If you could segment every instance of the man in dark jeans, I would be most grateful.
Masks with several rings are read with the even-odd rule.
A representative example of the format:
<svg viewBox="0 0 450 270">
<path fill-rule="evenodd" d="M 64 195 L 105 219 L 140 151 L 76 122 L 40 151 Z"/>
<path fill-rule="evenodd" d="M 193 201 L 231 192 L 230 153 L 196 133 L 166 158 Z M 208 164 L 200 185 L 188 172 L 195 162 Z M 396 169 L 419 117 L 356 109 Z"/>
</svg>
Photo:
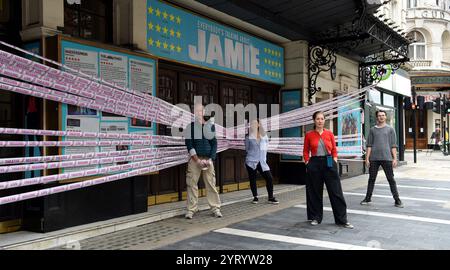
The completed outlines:
<svg viewBox="0 0 450 270">
<path fill-rule="evenodd" d="M 397 207 L 404 208 L 399 196 L 394 178 L 393 168 L 397 166 L 397 147 L 395 130 L 390 126 L 386 124 L 386 112 L 381 110 L 376 112 L 377 121 L 377 125 L 371 128 L 369 134 L 367 141 L 366 165 L 369 167 L 369 176 L 367 192 L 365 199 L 361 201 L 361 205 L 367 205 L 371 203 L 371 199 L 379 167 L 382 166 L 390 186 L 391 192 L 395 201 L 395 206 Z"/>
</svg>

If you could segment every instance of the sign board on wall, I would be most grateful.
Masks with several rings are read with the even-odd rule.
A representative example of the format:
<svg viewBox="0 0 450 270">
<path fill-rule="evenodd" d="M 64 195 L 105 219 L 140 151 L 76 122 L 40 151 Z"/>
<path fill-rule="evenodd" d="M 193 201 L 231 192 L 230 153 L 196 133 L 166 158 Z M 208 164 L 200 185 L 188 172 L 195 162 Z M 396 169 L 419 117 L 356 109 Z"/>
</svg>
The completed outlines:
<svg viewBox="0 0 450 270">
<path fill-rule="evenodd" d="M 283 113 L 297 109 L 302 107 L 302 92 L 299 88 L 298 90 L 281 90 L 281 113 Z M 281 130 L 281 137 L 301 137 L 302 135 L 301 128 L 299 127 L 290 128 Z M 280 158 L 281 161 L 301 161 L 302 157 L 298 156 L 286 155 L 281 155 Z"/>
<path fill-rule="evenodd" d="M 150 53 L 158 57 L 218 71 L 281 85 L 284 85 L 284 48 L 261 39 L 194 14 L 177 7 L 155 0 L 147 0 L 147 48 Z"/>
<path fill-rule="evenodd" d="M 152 58 L 125 53 L 117 50 L 101 48 L 72 41 L 61 40 L 61 63 L 90 75 L 102 78 L 107 81 L 121 86 L 126 87 L 151 95 L 156 95 L 156 60 Z M 61 111 L 62 130 L 67 131 L 99 132 L 112 133 L 138 133 L 151 135 L 155 133 L 157 127 L 153 123 L 139 119 L 135 119 L 66 104 L 62 104 Z M 63 154 L 73 154 L 81 152 L 90 152 L 127 150 L 127 147 L 119 146 L 115 147 L 82 147 L 67 147 L 63 149 Z M 81 168 L 70 168 L 63 170 L 67 172 L 90 169 L 90 167 L 85 167 Z M 68 140 L 77 140 L 74 138 L 65 138 Z"/>
</svg>

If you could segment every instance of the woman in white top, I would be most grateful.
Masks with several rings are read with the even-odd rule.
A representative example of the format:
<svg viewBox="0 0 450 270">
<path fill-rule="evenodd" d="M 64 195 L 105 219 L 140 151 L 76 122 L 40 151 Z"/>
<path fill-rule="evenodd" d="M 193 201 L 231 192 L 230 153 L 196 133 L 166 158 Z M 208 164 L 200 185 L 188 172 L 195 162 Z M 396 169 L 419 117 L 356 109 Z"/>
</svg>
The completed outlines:
<svg viewBox="0 0 450 270">
<path fill-rule="evenodd" d="M 260 123 L 259 119 L 253 120 L 250 124 L 249 133 L 245 139 L 245 145 L 247 154 L 245 163 L 249 176 L 251 190 L 254 198 L 252 202 L 256 204 L 259 201 L 257 191 L 256 181 L 257 171 L 261 174 L 266 181 L 266 185 L 268 193 L 268 202 L 274 204 L 278 204 L 278 201 L 274 198 L 273 193 L 273 178 L 271 174 L 270 169 L 266 161 L 267 153 L 267 148 L 269 140 L 263 128 Z"/>
</svg>

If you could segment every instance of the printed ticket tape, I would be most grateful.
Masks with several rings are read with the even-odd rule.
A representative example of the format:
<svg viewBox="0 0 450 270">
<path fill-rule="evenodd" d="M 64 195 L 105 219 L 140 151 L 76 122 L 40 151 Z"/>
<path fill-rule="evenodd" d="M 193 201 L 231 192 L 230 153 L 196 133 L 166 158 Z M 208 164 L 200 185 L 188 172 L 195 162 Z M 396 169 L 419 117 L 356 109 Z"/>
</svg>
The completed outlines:
<svg viewBox="0 0 450 270">
<path fill-rule="evenodd" d="M 175 120 L 183 126 L 193 121 L 193 114 L 155 97 L 116 85 L 67 67 L 51 60 L 41 57 L 0 41 L 4 45 L 52 63 L 75 74 L 52 68 L 0 50 L 0 73 L 13 79 L 0 77 L 0 88 L 5 90 L 78 106 L 164 124 L 173 124 Z M 148 152 L 119 151 L 43 157 L 0 159 L 0 165 L 9 165 L 0 168 L 1 173 L 52 168 L 82 167 L 92 165 L 134 161 L 130 163 L 62 174 L 47 176 L 43 179 L 31 178 L 0 183 L 0 187 L 9 188 L 40 183 L 45 183 L 101 174 L 114 174 L 92 180 L 0 198 L 0 204 L 8 203 L 57 193 L 130 177 L 179 165 L 185 162 L 188 156 L 184 145 L 178 148 L 172 147 L 154 148 L 143 148 L 149 151 L 154 151 L 160 155 Z M 111 134 L 87 132 L 72 132 L 0 128 L 0 134 L 59 136 L 105 139 L 110 140 L 94 141 L 52 141 L 32 142 L 16 141 L 0 142 L 0 147 L 21 147 L 44 146 L 54 147 L 73 146 L 98 146 L 131 145 L 147 146 L 160 145 L 183 145 L 185 141 L 181 138 L 131 134 Z M 363 99 L 368 87 L 321 102 L 272 117 L 261 119 L 261 123 L 266 126 L 268 131 L 304 125 L 312 122 L 311 116 L 314 111 L 321 110 L 330 118 L 334 118 L 333 114 L 341 107 L 359 102 Z M 268 152 L 295 155 L 302 155 L 303 138 L 272 138 L 268 146 Z M 222 138 L 230 134 L 234 136 L 245 133 L 248 126 L 244 125 L 228 128 L 216 125 L 216 134 Z M 225 140 L 218 139 L 218 152 L 231 148 L 243 149 L 243 140 L 229 140 L 228 136 Z M 352 137 L 341 136 L 339 140 L 350 141 L 359 139 L 359 134 Z M 19 163 L 38 163 L 39 164 L 13 165 Z M 118 173 L 124 170 L 132 170 L 124 173 Z M 346 147 L 345 150 L 356 148 Z"/>
</svg>

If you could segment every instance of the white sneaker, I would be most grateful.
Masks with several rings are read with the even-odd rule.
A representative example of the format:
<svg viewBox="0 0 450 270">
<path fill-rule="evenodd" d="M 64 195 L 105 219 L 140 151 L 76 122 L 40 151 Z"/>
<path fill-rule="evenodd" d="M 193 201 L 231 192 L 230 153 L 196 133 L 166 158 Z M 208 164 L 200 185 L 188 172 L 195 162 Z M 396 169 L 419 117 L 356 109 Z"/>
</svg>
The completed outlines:
<svg viewBox="0 0 450 270">
<path fill-rule="evenodd" d="M 221 214 L 220 210 L 215 210 L 214 212 L 214 216 L 217 218 L 219 218 L 223 217 L 222 212 Z"/>
<path fill-rule="evenodd" d="M 193 214 L 195 213 L 191 212 L 187 212 L 185 216 L 186 219 L 192 219 L 193 218 Z"/>
<path fill-rule="evenodd" d="M 320 223 L 316 220 L 312 220 L 310 224 L 313 226 L 316 226 Z"/>
</svg>

